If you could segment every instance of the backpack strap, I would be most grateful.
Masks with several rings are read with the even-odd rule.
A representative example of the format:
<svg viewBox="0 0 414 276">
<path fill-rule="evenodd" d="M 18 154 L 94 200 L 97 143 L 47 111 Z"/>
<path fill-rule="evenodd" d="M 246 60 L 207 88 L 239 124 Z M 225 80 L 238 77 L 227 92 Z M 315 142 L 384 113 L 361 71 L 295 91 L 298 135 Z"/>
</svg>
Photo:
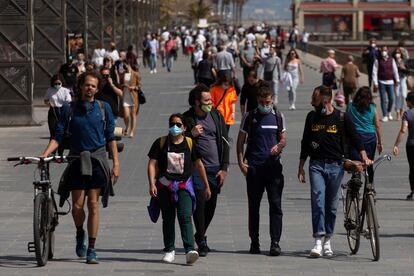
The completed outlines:
<svg viewBox="0 0 414 276">
<path fill-rule="evenodd" d="M 102 117 L 102 118 L 104 122 L 105 127 L 106 129 L 106 114 L 105 109 L 104 102 L 100 100 L 95 100 L 98 102 Z"/>
<path fill-rule="evenodd" d="M 193 140 L 189 137 L 185 137 L 185 139 L 190 150 L 190 152 L 192 152 L 193 144 Z M 164 136 L 160 137 L 160 149 L 162 150 L 167 140 L 168 136 Z"/>
</svg>

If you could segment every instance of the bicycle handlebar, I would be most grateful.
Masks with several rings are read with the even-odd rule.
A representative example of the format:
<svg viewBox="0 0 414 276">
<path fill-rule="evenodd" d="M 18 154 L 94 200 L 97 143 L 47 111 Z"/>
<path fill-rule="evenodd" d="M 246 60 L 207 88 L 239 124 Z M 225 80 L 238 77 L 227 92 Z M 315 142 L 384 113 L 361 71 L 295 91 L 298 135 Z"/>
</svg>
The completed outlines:
<svg viewBox="0 0 414 276">
<path fill-rule="evenodd" d="M 75 158 L 77 157 L 71 156 L 56 156 L 44 157 L 46 158 L 27 156 L 29 157 L 8 157 L 6 160 L 10 162 L 18 161 L 19 163 L 15 165 L 21 165 L 36 164 L 43 163 L 66 163 L 70 160 Z"/>
<path fill-rule="evenodd" d="M 375 170 L 379 164 L 381 164 L 383 161 L 388 160 L 386 161 L 391 161 L 392 158 L 391 155 L 387 154 L 385 154 L 379 157 L 373 162 L 372 166 L 374 167 L 374 172 Z M 356 166 L 363 165 L 364 167 L 365 170 L 366 168 L 366 167 L 362 162 L 358 161 L 356 161 L 348 159 L 343 159 L 343 162 L 348 162 Z"/>
</svg>

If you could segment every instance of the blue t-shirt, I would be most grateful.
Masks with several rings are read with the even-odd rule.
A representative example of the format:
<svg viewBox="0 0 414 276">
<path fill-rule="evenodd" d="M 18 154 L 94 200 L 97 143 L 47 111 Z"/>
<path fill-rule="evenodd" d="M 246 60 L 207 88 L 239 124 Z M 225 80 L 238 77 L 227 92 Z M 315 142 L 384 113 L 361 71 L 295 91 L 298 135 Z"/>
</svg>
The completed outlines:
<svg viewBox="0 0 414 276">
<path fill-rule="evenodd" d="M 375 115 L 375 106 L 372 102 L 369 106 L 369 109 L 362 113 L 358 111 L 356 106 L 352 103 L 348 105 L 348 109 L 347 111 L 352 122 L 354 123 L 356 131 L 359 133 L 375 133 L 374 117 Z"/>
<path fill-rule="evenodd" d="M 246 113 L 242 120 L 240 131 L 252 136 L 248 138 L 246 157 L 249 165 L 262 165 L 270 159 L 276 160 L 280 160 L 280 155 L 276 156 L 271 155 L 271 149 L 279 142 L 277 137 L 278 129 L 276 115 L 273 110 L 268 114 L 262 114 L 255 109 L 255 110 Z M 281 114 L 282 118 L 282 128 L 281 133 L 285 132 L 285 120 L 283 114 Z M 249 123 L 251 128 L 249 134 Z"/>
<path fill-rule="evenodd" d="M 406 145 L 409 146 L 413 146 L 414 144 L 414 109 L 412 108 L 404 112 L 402 120 L 405 121 L 407 121 L 408 125 L 408 135 Z"/>
<path fill-rule="evenodd" d="M 78 152 L 86 151 L 90 151 L 92 152 L 102 147 L 107 143 L 115 139 L 114 133 L 115 123 L 111 108 L 108 103 L 104 102 L 105 118 L 105 122 L 98 101 L 94 101 L 92 102 L 76 102 L 72 105 L 66 104 L 63 106 L 61 116 L 57 125 L 54 139 L 59 143 L 63 140 L 67 125 L 71 134 L 70 139 L 70 148 Z"/>
</svg>

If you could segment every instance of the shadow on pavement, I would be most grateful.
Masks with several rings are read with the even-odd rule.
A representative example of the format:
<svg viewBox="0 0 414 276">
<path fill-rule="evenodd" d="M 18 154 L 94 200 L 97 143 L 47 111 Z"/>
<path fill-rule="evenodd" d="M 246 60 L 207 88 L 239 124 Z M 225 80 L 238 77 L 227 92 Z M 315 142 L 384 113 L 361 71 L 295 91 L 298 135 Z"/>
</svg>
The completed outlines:
<svg viewBox="0 0 414 276">
<path fill-rule="evenodd" d="M 380 237 L 383 238 L 388 238 L 401 237 L 414 238 L 414 233 L 408 233 L 392 234 L 381 234 L 380 232 Z"/>
<path fill-rule="evenodd" d="M 38 267 L 35 261 L 35 257 L 25 256 L 17 256 L 10 255 L 6 256 L 0 256 L 0 267 L 13 268 L 36 268 Z"/>
</svg>

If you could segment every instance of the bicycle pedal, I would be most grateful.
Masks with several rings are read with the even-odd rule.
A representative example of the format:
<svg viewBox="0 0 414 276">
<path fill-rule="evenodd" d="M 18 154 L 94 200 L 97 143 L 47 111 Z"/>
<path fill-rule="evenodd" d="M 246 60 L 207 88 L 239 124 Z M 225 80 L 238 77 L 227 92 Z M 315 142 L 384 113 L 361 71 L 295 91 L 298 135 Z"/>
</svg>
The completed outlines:
<svg viewBox="0 0 414 276">
<path fill-rule="evenodd" d="M 32 253 L 35 252 L 35 246 L 34 242 L 28 242 L 28 252 Z"/>
</svg>

